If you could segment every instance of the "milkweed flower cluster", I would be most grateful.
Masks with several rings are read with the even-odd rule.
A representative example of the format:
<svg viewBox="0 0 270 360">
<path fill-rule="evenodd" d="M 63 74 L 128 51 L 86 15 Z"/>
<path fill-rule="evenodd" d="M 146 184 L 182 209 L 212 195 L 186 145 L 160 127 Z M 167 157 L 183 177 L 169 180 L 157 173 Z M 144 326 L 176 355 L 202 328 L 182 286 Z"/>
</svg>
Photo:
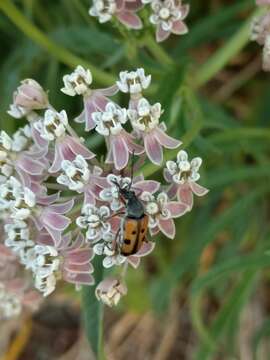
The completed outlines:
<svg viewBox="0 0 270 360">
<path fill-rule="evenodd" d="M 251 40 L 256 41 L 259 45 L 263 46 L 263 53 L 262 66 L 264 71 L 270 71 L 270 8 L 266 13 L 261 16 L 257 17 L 254 18 L 252 22 L 251 31 L 251 37 L 250 35 Z M 257 0 L 256 3 L 259 6 L 270 6 L 270 1 L 268 0 Z"/>
<path fill-rule="evenodd" d="M 156 33 L 156 38 L 157 42 L 161 42 L 167 39 L 171 34 L 182 35 L 187 33 L 188 29 L 184 21 L 189 13 L 189 5 L 183 4 L 181 0 L 93 0 L 93 4 L 89 11 L 89 14 L 94 17 L 98 18 L 100 23 L 105 23 L 109 21 L 118 21 L 128 29 L 132 29 L 139 30 L 150 24 L 154 25 Z M 144 25 L 142 18 L 139 16 L 142 10 L 148 14 L 148 21 Z"/>
<path fill-rule="evenodd" d="M 155 165 L 162 166 L 164 149 L 177 149 L 182 142 L 167 135 L 165 123 L 161 119 L 163 111 L 160 103 L 151 104 L 144 96 L 144 91 L 151 84 L 151 76 L 145 74 L 143 69 L 121 72 L 118 81 L 108 89 L 92 89 L 92 73 L 79 65 L 72 73 L 64 76 L 62 92 L 69 96 L 82 96 L 84 109 L 75 121 L 85 124 L 86 137 L 101 134 L 104 138 L 107 151 L 103 162 L 101 154 L 96 154 L 86 146 L 85 139 L 77 135 L 65 110 L 56 110 L 50 102 L 47 94 L 36 81 L 29 79 L 23 81 L 14 94 L 14 101 L 8 113 L 16 119 L 26 118 L 29 123 L 10 135 L 1 130 L 0 137 L 0 217 L 3 236 L 0 241 L 0 316 L 17 315 L 25 304 L 37 305 L 40 301 L 39 293 L 47 296 L 54 291 L 59 280 L 69 282 L 79 288 L 83 285 L 94 285 L 93 266 L 91 262 L 94 256 L 101 257 L 101 262 L 105 268 L 117 267 L 123 268 L 118 277 L 105 278 L 96 288 L 96 297 L 108 305 L 115 305 L 128 290 L 124 282 L 124 275 L 129 265 L 135 268 L 139 266 L 141 259 L 153 251 L 155 244 L 152 237 L 160 233 L 173 240 L 176 233 L 174 220 L 191 211 L 193 204 L 193 195 L 204 196 L 208 191 L 197 183 L 200 177 L 199 172 L 202 161 L 199 157 L 189 161 L 185 150 L 179 150 L 176 161 L 166 161 L 164 173 L 167 184 L 145 178 L 138 170 L 146 157 Z M 122 107 L 110 98 L 119 91 L 129 96 L 126 107 Z M 129 231 L 126 225 L 127 218 L 132 227 Z M 127 243 L 131 250 L 122 250 Z M 152 236 L 148 240 L 147 231 Z M 140 211 L 141 218 L 136 215 Z M 18 272 L 19 267 L 24 271 Z"/>
</svg>

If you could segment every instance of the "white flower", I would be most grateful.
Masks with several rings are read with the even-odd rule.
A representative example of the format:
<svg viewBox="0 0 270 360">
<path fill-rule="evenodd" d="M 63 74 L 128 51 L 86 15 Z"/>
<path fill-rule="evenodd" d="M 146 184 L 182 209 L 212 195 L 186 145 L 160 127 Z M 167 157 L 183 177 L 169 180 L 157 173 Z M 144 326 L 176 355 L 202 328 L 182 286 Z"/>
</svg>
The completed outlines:
<svg viewBox="0 0 270 360">
<path fill-rule="evenodd" d="M 17 131 L 15 133 L 13 136 L 12 142 L 12 146 L 11 150 L 14 152 L 20 152 L 23 150 L 25 150 L 31 137 L 31 129 L 29 125 L 25 126 L 26 127 L 21 128 Z"/>
<path fill-rule="evenodd" d="M 67 186 L 71 190 L 78 191 L 82 190 L 89 180 L 90 176 L 90 173 L 88 165 L 85 159 L 81 155 L 77 155 L 73 161 L 65 160 L 62 161 L 61 167 L 64 173 L 57 177 L 57 183 Z"/>
<path fill-rule="evenodd" d="M 180 150 L 177 156 L 177 160 L 176 162 L 172 161 L 167 161 L 166 166 L 168 171 L 172 176 L 173 180 L 178 184 L 184 184 L 184 183 L 189 181 L 196 182 L 200 179 L 200 175 L 198 172 L 200 167 L 202 163 L 202 159 L 198 157 L 195 158 L 190 161 L 188 159 L 188 155 L 184 150 Z"/>
<path fill-rule="evenodd" d="M 111 210 L 116 211 L 120 209 L 123 205 L 123 204 L 120 199 L 119 188 L 129 188 L 131 181 L 132 180 L 128 177 L 122 178 L 124 177 L 113 175 L 115 174 L 110 174 L 107 176 L 107 180 L 111 187 L 107 188 L 106 188 L 100 192 L 100 198 L 105 201 L 110 203 L 110 206 Z M 119 186 L 115 185 L 118 184 Z"/>
<path fill-rule="evenodd" d="M 2 151 L 5 150 L 10 151 L 12 147 L 12 140 L 10 136 L 4 131 L 2 130 L 0 133 L 0 150 L 2 147 Z"/>
<path fill-rule="evenodd" d="M 65 86 L 60 90 L 67 95 L 71 96 L 80 95 L 84 95 L 89 89 L 89 85 L 91 85 L 92 81 L 92 75 L 89 69 L 85 69 L 80 65 L 78 65 L 74 71 L 70 74 L 68 74 L 63 77 L 64 84 Z"/>
<path fill-rule="evenodd" d="M 116 2 L 115 0 L 93 0 L 93 6 L 89 9 L 89 13 L 91 16 L 98 17 L 98 19 L 100 23 L 104 23 L 110 20 L 115 12 L 116 12 L 117 7 Z"/>
<path fill-rule="evenodd" d="M 101 301 L 105 304 L 109 306 L 116 306 L 120 300 L 122 296 L 127 294 L 127 289 L 124 283 L 122 283 L 119 279 L 115 278 L 105 278 L 97 287 L 95 292 L 97 299 Z"/>
<path fill-rule="evenodd" d="M 157 127 L 159 124 L 159 119 L 162 113 L 161 107 L 161 103 L 157 103 L 151 106 L 148 101 L 144 98 L 143 98 L 141 99 L 140 99 L 137 106 L 137 110 L 133 110 L 133 109 L 128 110 L 128 116 L 135 131 L 136 130 L 143 131 L 143 132 L 150 131 Z"/>
<path fill-rule="evenodd" d="M 14 104 L 10 104 L 10 107 L 8 111 L 7 112 L 10 116 L 16 119 L 20 119 L 28 115 L 31 110 Z"/>
<path fill-rule="evenodd" d="M 151 2 L 151 6 L 153 11 L 153 13 L 150 17 L 150 22 L 155 25 L 160 24 L 161 24 L 162 29 L 165 31 L 171 31 L 174 22 L 181 19 L 182 15 L 181 11 L 178 5 L 177 7 L 174 1 L 175 0 L 167 0 L 163 1 L 157 0 L 155 0 Z"/>
<path fill-rule="evenodd" d="M 127 110 L 125 109 L 120 108 L 113 103 L 111 103 L 111 102 L 107 104 L 104 112 L 95 112 L 91 115 L 94 121 L 97 125 L 95 129 L 98 133 L 104 136 L 115 135 L 119 134 L 123 128 L 122 129 L 122 124 L 125 124 L 127 121 Z"/>
<path fill-rule="evenodd" d="M 5 245 L 10 248 L 20 256 L 23 258 L 25 249 L 33 247 L 35 243 L 31 240 L 30 239 L 30 234 L 29 229 L 26 222 L 19 220 L 15 220 L 11 223 L 5 224 L 4 228 L 6 235 L 5 241 Z"/>
<path fill-rule="evenodd" d="M 100 240 L 106 233 L 110 232 L 111 228 L 110 224 L 108 221 L 110 214 L 110 209 L 106 206 L 102 206 L 98 208 L 90 204 L 86 204 L 82 210 L 82 215 L 76 221 L 77 225 L 82 228 L 87 229 L 86 238 L 92 242 L 96 242 Z"/>
<path fill-rule="evenodd" d="M 148 88 L 151 82 L 151 75 L 145 76 L 144 68 L 140 68 L 135 71 L 127 72 L 129 71 L 124 71 L 119 74 L 120 79 L 121 80 L 117 81 L 117 85 L 121 92 L 133 94 L 139 94 L 143 91 L 141 90 Z"/>
<path fill-rule="evenodd" d="M 21 302 L 17 295 L 12 293 L 8 292 L 4 285 L 0 283 L 0 319 L 6 319 L 17 316 L 21 313 L 22 307 Z"/>
<path fill-rule="evenodd" d="M 145 192 L 141 195 L 141 199 L 145 202 L 145 211 L 146 213 L 149 217 L 149 228 L 153 228 L 157 226 L 157 223 L 158 217 L 162 217 L 163 220 L 169 219 L 171 214 L 170 213 L 166 207 L 166 206 L 168 202 L 168 198 L 167 194 L 163 192 L 158 194 L 159 195 L 155 196 L 147 192 Z"/>
<path fill-rule="evenodd" d="M 22 186 L 20 182 L 14 177 L 10 177 L 6 182 L 0 185 L 0 210 L 10 210 L 12 217 L 19 220 L 23 220 L 30 216 L 31 212 L 31 208 L 35 207 L 36 201 L 35 194 L 28 188 Z"/>
<path fill-rule="evenodd" d="M 55 290 L 57 277 L 57 273 L 59 269 L 60 265 L 60 260 L 58 255 L 58 251 L 52 246 L 40 245 L 36 245 L 35 247 L 29 250 L 26 254 L 24 259 L 24 263 L 27 269 L 31 269 L 33 273 L 35 280 L 35 287 L 46 296 L 50 294 Z"/>
<path fill-rule="evenodd" d="M 44 118 L 34 123 L 35 128 L 39 132 L 41 137 L 46 140 L 51 141 L 52 141 L 64 135 L 68 124 L 68 120 L 66 112 L 63 110 L 59 113 L 53 110 L 49 109 L 45 111 Z"/>
</svg>

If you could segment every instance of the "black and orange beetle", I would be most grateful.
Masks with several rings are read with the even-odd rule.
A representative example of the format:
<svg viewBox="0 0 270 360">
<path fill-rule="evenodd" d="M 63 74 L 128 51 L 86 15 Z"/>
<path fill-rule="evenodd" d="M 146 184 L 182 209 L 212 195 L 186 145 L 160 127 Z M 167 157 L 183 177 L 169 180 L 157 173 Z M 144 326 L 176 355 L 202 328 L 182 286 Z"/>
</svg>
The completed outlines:
<svg viewBox="0 0 270 360">
<path fill-rule="evenodd" d="M 128 188 L 121 188 L 119 184 L 115 182 L 115 185 L 118 187 L 121 198 L 125 205 L 126 210 L 121 229 L 122 233 L 120 237 L 119 245 L 120 253 L 125 256 L 133 255 L 138 252 L 143 244 L 146 240 L 146 236 L 148 224 L 148 216 L 145 214 L 143 204 L 135 193 L 131 188 L 132 180 Z"/>
</svg>

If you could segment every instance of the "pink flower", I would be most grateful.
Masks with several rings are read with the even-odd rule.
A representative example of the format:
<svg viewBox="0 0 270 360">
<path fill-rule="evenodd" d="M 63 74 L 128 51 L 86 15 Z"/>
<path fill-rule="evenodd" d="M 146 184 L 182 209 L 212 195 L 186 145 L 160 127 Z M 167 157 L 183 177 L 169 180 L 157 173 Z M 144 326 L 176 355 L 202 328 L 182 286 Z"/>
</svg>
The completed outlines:
<svg viewBox="0 0 270 360">
<path fill-rule="evenodd" d="M 165 40 L 169 37 L 171 33 L 178 35 L 182 35 L 187 33 L 188 29 L 186 25 L 183 21 L 187 16 L 189 12 L 189 5 L 182 5 L 182 1 L 172 0 L 167 0 L 163 1 L 159 0 L 154 0 L 150 2 L 153 13 L 150 17 L 150 22 L 157 27 L 156 32 L 156 38 L 157 42 L 161 42 Z M 145 3 L 150 1 L 146 0 Z"/>
<path fill-rule="evenodd" d="M 113 103 L 108 103 L 106 107 L 104 112 L 97 112 L 93 113 L 93 118 L 96 124 L 96 131 L 102 135 L 105 136 L 108 149 L 108 155 L 107 153 L 106 163 L 114 163 L 116 170 L 120 170 L 126 167 L 128 163 L 129 159 L 129 154 L 141 155 L 144 151 L 143 147 L 135 143 L 133 136 L 123 129 L 122 125 L 127 122 L 127 114 L 126 109 L 122 109 L 118 107 Z"/>
<path fill-rule="evenodd" d="M 203 196 L 207 194 L 209 190 L 196 183 L 201 178 L 198 172 L 202 163 L 202 159 L 197 157 L 190 161 L 189 163 L 188 159 L 188 155 L 183 149 L 178 153 L 176 162 L 172 161 L 167 161 L 166 166 L 164 170 L 164 176 L 167 181 L 173 183 L 168 191 L 169 196 L 172 198 L 177 195 L 178 200 L 182 202 L 188 206 L 189 210 L 191 210 L 193 206 L 193 193 L 199 196 Z"/>
<path fill-rule="evenodd" d="M 149 228 L 151 235 L 156 235 L 160 230 L 166 236 L 172 239 L 175 237 L 175 226 L 173 218 L 177 218 L 184 215 L 188 210 L 188 206 L 185 204 L 178 201 L 169 201 L 167 194 L 163 192 L 157 195 L 157 198 L 149 193 L 145 192 L 142 195 L 142 199 L 145 204 L 145 209 L 146 213 L 149 217 Z"/>
<path fill-rule="evenodd" d="M 256 4 L 259 5 L 270 5 L 270 0 L 256 0 Z"/>
<path fill-rule="evenodd" d="M 88 131 L 94 128 L 96 125 L 92 117 L 93 112 L 104 111 L 106 105 L 109 101 L 108 96 L 113 96 L 118 90 L 117 86 L 112 86 L 108 88 L 102 89 L 98 89 L 94 90 L 89 88 L 92 83 L 92 75 L 89 69 L 85 69 L 79 65 L 72 73 L 63 77 L 64 85 L 65 85 L 61 90 L 64 94 L 71 96 L 79 95 L 83 96 L 84 108 L 83 112 L 75 119 L 76 122 L 81 123 L 85 123 L 85 130 Z"/>
<path fill-rule="evenodd" d="M 162 147 L 172 149 L 176 148 L 181 145 L 180 141 L 172 138 L 165 133 L 166 127 L 164 123 L 159 124 L 159 119 L 162 113 L 161 106 L 160 102 L 155 104 L 156 105 L 151 106 L 148 101 L 144 98 L 139 100 L 136 110 L 128 109 L 128 116 L 134 129 L 138 136 L 143 138 L 146 153 L 148 157 L 154 164 L 159 165 L 163 162 L 163 152 Z"/>
<path fill-rule="evenodd" d="M 25 116 L 33 110 L 44 109 L 48 107 L 48 98 L 47 94 L 40 85 L 39 83 L 32 79 L 26 79 L 21 82 L 21 84 L 13 94 L 13 103 L 10 107 L 10 110 L 8 112 L 10 115 L 16 118 L 20 118 Z"/>
<path fill-rule="evenodd" d="M 94 255 L 93 250 L 85 242 L 84 238 L 80 232 L 74 241 L 72 241 L 72 235 L 73 234 L 69 233 L 61 237 L 61 241 L 57 244 L 51 236 L 47 233 L 41 233 L 37 240 L 38 243 L 42 245 L 54 247 L 57 251 L 58 255 L 57 255 L 60 260 L 60 266 L 59 270 L 61 271 L 62 277 L 67 282 L 77 285 L 94 285 L 94 279 L 92 275 L 94 270 L 92 264 L 91 266 L 91 261 Z"/>
<path fill-rule="evenodd" d="M 38 205 L 34 215 L 31 217 L 34 222 L 36 227 L 38 231 L 45 229 L 50 235 L 54 239 L 55 244 L 59 244 L 61 239 L 61 235 L 71 222 L 71 220 L 63 215 L 70 211 L 73 207 L 74 203 L 73 199 L 64 203 L 56 203 L 57 200 L 59 200 L 59 194 L 53 194 L 53 195 L 42 197 L 41 196 L 37 197 L 37 203 Z"/>
<path fill-rule="evenodd" d="M 139 1 L 112 0 L 93 0 L 93 6 L 90 8 L 89 13 L 91 16 L 98 17 L 99 23 L 104 23 L 111 20 L 114 16 L 124 25 L 128 28 L 137 30 L 142 28 L 142 23 L 139 17 L 135 13 L 143 4 Z"/>
</svg>

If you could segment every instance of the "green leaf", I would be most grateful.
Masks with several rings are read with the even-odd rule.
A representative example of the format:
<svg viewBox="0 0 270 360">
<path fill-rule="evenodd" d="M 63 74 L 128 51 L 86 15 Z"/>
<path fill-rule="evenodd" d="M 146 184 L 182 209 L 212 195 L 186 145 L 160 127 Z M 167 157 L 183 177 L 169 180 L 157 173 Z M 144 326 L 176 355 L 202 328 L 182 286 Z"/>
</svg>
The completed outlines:
<svg viewBox="0 0 270 360">
<path fill-rule="evenodd" d="M 95 286 L 83 286 L 82 291 L 82 309 L 86 335 L 93 351 L 96 355 L 98 360 L 103 359 L 103 306 L 101 302 L 96 299 L 95 293 L 95 289 L 99 282 L 102 281 L 103 275 L 103 268 L 102 261 L 101 257 L 96 256 L 93 260 L 92 263 L 95 270 L 94 274 L 95 280 Z"/>
</svg>

